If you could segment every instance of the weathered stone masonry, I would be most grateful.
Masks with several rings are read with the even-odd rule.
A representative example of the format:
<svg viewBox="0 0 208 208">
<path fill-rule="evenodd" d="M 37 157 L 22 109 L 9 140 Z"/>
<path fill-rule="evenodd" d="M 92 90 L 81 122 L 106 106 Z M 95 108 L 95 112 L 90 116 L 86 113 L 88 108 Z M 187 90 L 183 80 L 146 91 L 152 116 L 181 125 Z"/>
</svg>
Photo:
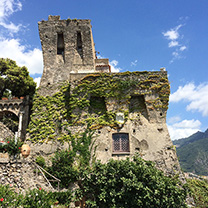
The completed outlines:
<svg viewBox="0 0 208 208">
<path fill-rule="evenodd" d="M 92 129 L 96 130 L 95 145 L 97 146 L 95 156 L 103 162 L 107 162 L 110 158 L 119 159 L 139 153 L 144 159 L 155 161 L 158 167 L 162 169 L 166 172 L 171 173 L 175 170 L 179 170 L 179 166 L 175 150 L 171 141 L 166 124 L 166 114 L 168 107 L 168 101 L 170 90 L 166 71 L 162 70 L 155 72 L 135 72 L 111 73 L 108 61 L 108 59 L 96 59 L 96 57 L 92 35 L 90 20 L 60 20 L 60 16 L 49 16 L 48 21 L 39 22 L 39 32 L 42 45 L 44 62 L 44 70 L 39 90 L 37 95 L 37 99 L 41 99 L 48 107 L 41 106 L 41 101 L 37 106 L 37 110 L 34 109 L 30 125 L 31 139 L 37 141 L 63 140 L 67 138 L 66 128 L 73 133 L 82 132 L 88 123 Z M 46 114 L 38 113 L 44 108 Z M 65 90 L 62 93 L 60 90 L 63 85 Z M 42 118 L 45 122 L 45 127 L 41 123 Z M 47 115 L 51 113 L 51 118 Z"/>
<path fill-rule="evenodd" d="M 105 163 L 112 158 L 118 160 L 133 156 L 136 153 L 146 160 L 154 161 L 158 167 L 168 174 L 173 174 L 180 169 L 175 150 L 169 135 L 166 123 L 166 114 L 168 107 L 170 88 L 166 71 L 162 70 L 153 72 L 143 71 L 116 73 L 111 73 L 108 59 L 97 59 L 93 41 L 90 20 L 60 20 L 60 16 L 49 16 L 48 21 L 43 21 L 39 22 L 39 30 L 43 53 L 44 65 L 44 69 L 39 88 L 34 98 L 32 113 L 28 130 L 27 139 L 32 141 L 31 145 L 31 155 L 26 159 L 12 160 L 2 154 L 0 156 L 0 183 L 5 184 L 12 184 L 18 190 L 41 187 L 47 190 L 50 189 L 40 173 L 38 176 L 34 171 L 36 168 L 33 162 L 38 155 L 43 156 L 46 160 L 58 150 L 71 148 L 71 143 L 69 132 L 73 135 L 80 134 L 86 129 L 87 125 L 95 131 L 93 145 L 92 154 L 95 154 L 96 158 Z M 27 126 L 29 111 L 29 104 L 27 99 L 21 100 L 0 101 L 0 112 L 9 112 L 18 115 L 22 125 L 21 132 L 21 138 L 24 138 Z M 0 123 L 0 133 L 6 137 L 13 134 Z M 24 112 L 23 117 L 20 119 L 21 112 Z"/>
<path fill-rule="evenodd" d="M 44 86 L 59 82 L 65 80 L 69 79 L 71 73 L 94 72 L 98 71 L 105 72 L 109 72 L 110 67 L 108 59 L 96 59 L 94 44 L 91 27 L 90 20 L 80 20 L 74 19 L 60 20 L 60 16 L 49 16 L 48 21 L 42 21 L 38 23 L 39 27 L 39 31 L 42 47 L 44 63 L 44 69 L 41 81 L 40 86 Z"/>
</svg>

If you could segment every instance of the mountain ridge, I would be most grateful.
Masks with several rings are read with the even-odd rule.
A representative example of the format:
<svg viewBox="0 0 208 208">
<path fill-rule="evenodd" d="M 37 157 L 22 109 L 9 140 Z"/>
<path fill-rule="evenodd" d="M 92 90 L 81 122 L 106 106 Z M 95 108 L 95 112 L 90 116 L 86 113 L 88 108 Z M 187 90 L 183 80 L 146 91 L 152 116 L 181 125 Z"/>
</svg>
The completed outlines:
<svg viewBox="0 0 208 208">
<path fill-rule="evenodd" d="M 208 175 L 208 128 L 205 132 L 201 132 L 199 131 L 188 137 L 177 140 L 174 140 L 173 143 L 176 147 L 178 158 L 179 156 L 179 162 L 183 171 L 187 172 L 191 172 L 195 173 L 199 175 Z"/>
</svg>

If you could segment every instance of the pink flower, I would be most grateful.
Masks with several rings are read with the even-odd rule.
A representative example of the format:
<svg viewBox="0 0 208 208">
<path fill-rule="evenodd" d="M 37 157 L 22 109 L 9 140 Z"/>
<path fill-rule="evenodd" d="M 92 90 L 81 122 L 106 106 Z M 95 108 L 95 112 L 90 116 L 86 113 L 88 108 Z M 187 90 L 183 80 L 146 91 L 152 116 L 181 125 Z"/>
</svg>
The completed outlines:
<svg viewBox="0 0 208 208">
<path fill-rule="evenodd" d="M 4 199 L 2 197 L 0 200 L 2 202 Z"/>
<path fill-rule="evenodd" d="M 7 143 L 10 143 L 8 140 Z"/>
<path fill-rule="evenodd" d="M 21 147 L 17 148 L 20 149 L 21 149 Z"/>
<path fill-rule="evenodd" d="M 41 190 L 41 188 L 38 189 Z"/>
</svg>

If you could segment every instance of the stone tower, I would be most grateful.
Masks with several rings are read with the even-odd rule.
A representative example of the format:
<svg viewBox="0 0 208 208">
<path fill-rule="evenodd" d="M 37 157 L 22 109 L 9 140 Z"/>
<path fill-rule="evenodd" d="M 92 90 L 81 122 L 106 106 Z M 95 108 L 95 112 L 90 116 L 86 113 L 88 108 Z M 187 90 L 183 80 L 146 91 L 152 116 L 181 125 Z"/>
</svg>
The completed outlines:
<svg viewBox="0 0 208 208">
<path fill-rule="evenodd" d="M 51 140 L 60 141 L 69 137 L 66 132 L 70 131 L 70 135 L 74 135 L 85 130 L 88 126 L 95 131 L 95 139 L 93 143 L 96 148 L 93 153 L 101 162 L 105 163 L 111 158 L 119 160 L 138 154 L 144 159 L 154 161 L 158 167 L 169 174 L 180 170 L 176 153 L 169 135 L 166 123 L 166 114 L 168 107 L 170 88 L 167 73 L 164 69 L 157 71 L 140 71 L 117 73 L 111 73 L 108 59 L 97 59 L 96 57 L 91 27 L 90 20 L 60 20 L 60 16 L 49 16 L 48 21 L 43 21 L 39 22 L 39 31 L 43 51 L 44 69 L 39 89 L 33 105 L 33 112 L 30 123 L 30 137 L 35 141 L 47 141 Z M 67 84 L 62 82 L 67 80 Z"/>
<path fill-rule="evenodd" d="M 108 59 L 96 59 L 96 56 L 94 44 L 91 27 L 91 20 L 80 20 L 74 19 L 60 20 L 60 16 L 49 16 L 47 21 L 42 21 L 38 23 L 39 27 L 39 33 L 41 41 L 43 54 L 44 66 L 43 74 L 41 79 L 40 86 L 45 86 L 62 81 L 70 79 L 70 74 L 77 73 L 109 72 L 110 68 Z"/>
</svg>

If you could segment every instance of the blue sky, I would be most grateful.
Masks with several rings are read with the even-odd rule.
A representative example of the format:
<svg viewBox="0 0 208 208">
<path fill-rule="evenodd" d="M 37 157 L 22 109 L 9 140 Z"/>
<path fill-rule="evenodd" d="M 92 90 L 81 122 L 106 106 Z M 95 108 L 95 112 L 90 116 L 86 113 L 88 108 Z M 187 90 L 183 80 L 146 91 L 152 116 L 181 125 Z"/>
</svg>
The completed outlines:
<svg viewBox="0 0 208 208">
<path fill-rule="evenodd" d="M 202 0 L 111 0 L 75 0 L 0 0 L 0 57 L 13 59 L 20 65 L 27 65 L 31 75 L 38 83 L 43 69 L 42 61 L 41 46 L 38 31 L 38 21 L 47 20 L 49 15 L 60 15 L 62 19 L 72 18 L 83 19 L 91 19 L 93 34 L 96 50 L 100 52 L 100 56 L 109 58 L 111 64 L 114 71 L 127 71 L 160 70 L 161 67 L 165 67 L 168 72 L 171 90 L 170 102 L 167 117 L 167 123 L 172 140 L 188 136 L 197 131 L 205 131 L 208 127 L 208 27 L 208 0 Z"/>
</svg>

